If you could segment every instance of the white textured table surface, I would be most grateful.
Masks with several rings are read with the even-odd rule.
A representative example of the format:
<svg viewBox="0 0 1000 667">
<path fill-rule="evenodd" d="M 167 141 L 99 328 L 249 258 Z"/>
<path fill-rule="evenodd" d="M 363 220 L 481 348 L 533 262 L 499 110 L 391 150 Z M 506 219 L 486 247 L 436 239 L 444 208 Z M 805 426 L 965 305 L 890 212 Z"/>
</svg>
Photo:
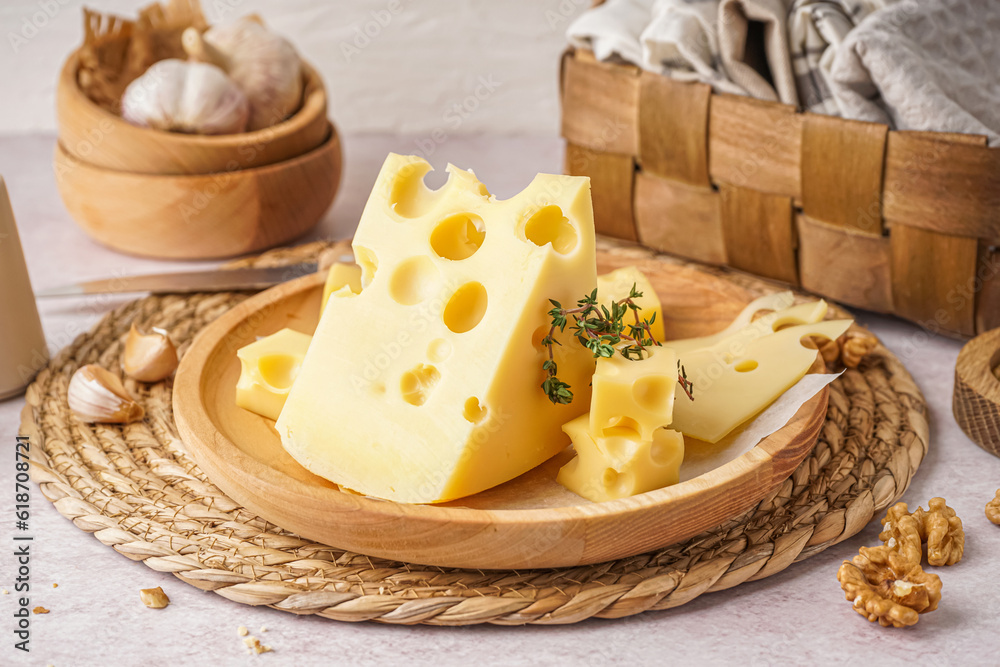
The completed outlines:
<svg viewBox="0 0 1000 667">
<path fill-rule="evenodd" d="M 13 448 L 23 397 L 0 403 L 0 491 L 0 587 L 12 592 L 0 597 L 0 664 L 71 665 L 260 664 L 287 665 L 340 664 L 626 664 L 667 662 L 717 664 L 997 664 L 1000 659 L 1000 529 L 986 521 L 983 508 L 1000 484 L 1000 461 L 971 443 L 955 424 L 950 408 L 954 365 L 961 344 L 930 335 L 894 319 L 859 312 L 858 319 L 878 334 L 912 371 L 930 406 L 931 448 L 904 499 L 914 508 L 936 495 L 944 496 L 966 524 L 966 558 L 953 568 L 931 568 L 943 578 L 943 599 L 938 611 L 922 616 L 918 626 L 903 630 L 885 629 L 861 619 L 845 600 L 834 575 L 841 561 L 855 554 L 859 546 L 877 543 L 877 521 L 857 536 L 765 580 L 702 596 L 677 609 L 618 620 L 593 620 L 569 626 L 433 628 L 341 623 L 240 605 L 124 558 L 63 518 L 34 486 L 31 504 L 31 606 L 45 605 L 52 613 L 31 617 L 30 655 L 14 649 Z M 74 280 L 205 266 L 144 260 L 118 255 L 88 240 L 70 221 L 59 200 L 51 169 L 52 137 L 0 137 L 0 174 L 6 177 L 35 289 L 41 289 Z M 507 197 L 526 185 L 536 171 L 560 171 L 562 144 L 553 138 L 452 138 L 429 157 L 440 171 L 448 160 L 473 169 L 497 196 Z M 386 151 L 415 152 L 414 138 L 350 137 L 346 141 L 346 173 L 337 202 L 313 237 L 345 237 L 352 231 Z M 99 297 L 41 302 L 41 316 L 52 350 L 62 347 L 125 299 Z M 162 586 L 173 602 L 163 611 L 148 610 L 139 603 L 138 589 Z M 275 651 L 251 658 L 235 630 L 243 624 Z"/>
</svg>

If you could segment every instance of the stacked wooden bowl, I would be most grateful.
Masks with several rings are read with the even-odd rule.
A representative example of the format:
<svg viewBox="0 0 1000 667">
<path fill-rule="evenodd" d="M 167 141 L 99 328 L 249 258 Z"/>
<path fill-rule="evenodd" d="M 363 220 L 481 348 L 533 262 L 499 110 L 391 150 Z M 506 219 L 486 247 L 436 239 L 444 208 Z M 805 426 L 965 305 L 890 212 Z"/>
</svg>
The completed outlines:
<svg viewBox="0 0 1000 667">
<path fill-rule="evenodd" d="M 331 204 L 339 184 L 341 172 L 341 145 L 335 128 L 326 116 L 327 98 L 323 83 L 315 70 L 303 63 L 304 88 L 302 105 L 295 114 L 274 126 L 247 133 L 209 136 L 185 134 L 135 127 L 92 101 L 78 86 L 79 50 L 66 60 L 57 87 L 57 112 L 59 139 L 54 160 L 58 189 L 71 216 L 94 239 L 114 249 L 141 256 L 178 259 L 208 259 L 254 252 L 291 241 L 317 224 Z"/>
</svg>

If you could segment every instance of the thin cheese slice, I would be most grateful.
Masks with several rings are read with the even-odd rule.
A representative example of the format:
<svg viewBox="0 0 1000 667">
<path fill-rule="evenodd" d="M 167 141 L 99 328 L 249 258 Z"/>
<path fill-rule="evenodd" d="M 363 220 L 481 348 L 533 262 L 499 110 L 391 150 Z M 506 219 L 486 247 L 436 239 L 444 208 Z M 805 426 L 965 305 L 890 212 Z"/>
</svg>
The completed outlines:
<svg viewBox="0 0 1000 667">
<path fill-rule="evenodd" d="M 817 350 L 801 345 L 802 337 L 815 336 L 836 339 L 848 329 L 852 320 L 832 320 L 818 323 L 795 326 L 749 341 L 738 354 L 733 354 L 724 341 L 712 347 L 689 352 L 680 358 L 692 383 L 694 400 L 689 400 L 678 385 L 671 427 L 689 436 L 714 443 L 765 408 L 804 376 L 816 359 Z"/>
<path fill-rule="evenodd" d="M 277 420 L 313 338 L 306 334 L 286 328 L 239 349 L 237 355 L 241 363 L 241 374 L 237 384 L 236 404 L 240 407 L 272 420 Z"/>
<path fill-rule="evenodd" d="M 677 483 L 684 452 L 684 440 L 682 434 L 676 431 L 660 428 L 647 441 L 632 429 L 620 427 L 606 430 L 603 435 L 595 435 L 590 429 L 590 417 L 584 415 L 564 425 L 563 429 L 571 438 L 577 455 L 558 472 L 557 481 L 576 494 L 595 502 L 599 502 L 626 497 L 650 491 Z"/>
<path fill-rule="evenodd" d="M 576 399 L 569 405 L 552 405 L 541 388 L 545 351 L 541 343 L 549 329 L 550 298 L 571 305 L 596 287 L 595 237 L 588 178 L 539 174 L 523 192 L 508 200 L 496 200 L 472 172 L 448 166 L 449 181 L 437 191 L 428 190 L 422 178 L 431 167 L 421 158 L 390 155 L 377 179 L 355 235 L 353 253 L 363 272 L 360 295 L 331 296 L 299 376 L 276 425 L 286 451 L 312 472 L 360 493 L 406 503 L 442 501 L 469 495 L 506 481 L 544 462 L 567 445 L 561 425 L 589 409 L 593 354 L 567 337 L 555 350 L 559 377 L 571 385 Z"/>
<path fill-rule="evenodd" d="M 599 359 L 592 383 L 593 388 L 590 417 L 590 431 L 598 436 L 614 426 L 626 426 L 634 430 L 642 440 L 652 440 L 654 431 L 671 423 L 677 373 L 677 357 L 671 348 L 648 346 L 644 359 L 626 359 L 617 352 L 614 357 Z"/>
<path fill-rule="evenodd" d="M 754 314 L 786 302 L 785 295 L 791 298 L 790 291 L 760 298 L 748 305 L 734 321 L 725 330 L 705 337 L 668 341 L 663 344 L 676 351 L 684 364 L 687 352 L 710 347 L 724 346 L 731 354 L 738 355 L 743 347 L 751 341 L 791 326 L 815 323 L 823 320 L 828 310 L 827 302 L 820 300 L 776 309 L 752 321 Z"/>
<path fill-rule="evenodd" d="M 598 296 L 599 302 L 610 309 L 610 303 L 627 298 L 630 294 L 633 286 L 643 295 L 634 301 L 640 309 L 638 315 L 645 320 L 653 319 L 650 329 L 655 340 L 662 342 L 664 338 L 663 315 L 660 301 L 648 278 L 636 266 L 626 266 L 597 277 Z M 633 313 L 628 312 L 625 319 L 626 324 L 632 324 L 636 321 Z"/>
</svg>

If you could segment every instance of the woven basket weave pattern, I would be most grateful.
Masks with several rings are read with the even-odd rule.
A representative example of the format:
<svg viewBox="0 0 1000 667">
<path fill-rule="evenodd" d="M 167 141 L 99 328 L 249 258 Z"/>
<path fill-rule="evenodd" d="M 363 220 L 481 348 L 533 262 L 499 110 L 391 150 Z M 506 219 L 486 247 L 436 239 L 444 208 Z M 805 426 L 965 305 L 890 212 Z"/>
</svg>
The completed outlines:
<svg viewBox="0 0 1000 667">
<path fill-rule="evenodd" d="M 1000 148 L 987 148 L 985 136 L 891 131 L 883 125 L 799 112 L 791 106 L 713 92 L 707 84 L 678 82 L 630 65 L 597 62 L 590 52 L 569 50 L 562 59 L 562 133 L 567 141 L 565 172 L 592 178 L 595 222 L 602 233 L 698 261 L 729 266 L 809 290 L 847 304 L 904 317 L 934 331 L 965 338 L 1000 325 Z"/>
<path fill-rule="evenodd" d="M 246 511 L 217 489 L 186 455 L 172 419 L 170 382 L 147 385 L 127 382 L 128 389 L 146 407 L 147 420 L 126 426 L 83 424 L 71 415 L 65 398 L 70 376 L 81 365 L 94 362 L 115 370 L 131 321 L 167 328 L 182 354 L 198 331 L 247 296 L 226 294 L 148 297 L 119 308 L 58 354 L 29 389 L 22 432 L 32 437 L 33 475 L 45 496 L 75 525 L 129 558 L 237 602 L 349 621 L 373 620 L 401 624 L 568 624 L 592 617 L 621 617 L 681 605 L 700 595 L 771 575 L 857 533 L 878 513 L 901 496 L 926 452 L 928 437 L 925 400 L 900 362 L 881 346 L 831 386 L 828 415 L 816 448 L 789 479 L 754 509 L 688 541 L 659 551 L 592 566 L 536 571 L 479 571 L 417 566 L 376 559 L 303 540 Z M 250 263 L 269 266 L 316 256 L 325 246 L 315 244 L 297 249 L 273 251 Z M 756 295 L 775 289 L 748 276 L 727 276 Z"/>
</svg>

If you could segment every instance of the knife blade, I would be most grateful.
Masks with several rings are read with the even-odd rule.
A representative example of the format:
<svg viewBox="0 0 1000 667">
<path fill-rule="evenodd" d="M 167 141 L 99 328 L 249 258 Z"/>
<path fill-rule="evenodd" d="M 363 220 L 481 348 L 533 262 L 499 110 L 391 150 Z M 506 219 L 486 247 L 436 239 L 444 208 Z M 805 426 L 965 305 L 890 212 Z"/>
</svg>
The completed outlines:
<svg viewBox="0 0 1000 667">
<path fill-rule="evenodd" d="M 281 267 L 226 269 L 126 276 L 88 281 L 46 289 L 36 293 L 37 298 L 62 297 L 114 293 L 180 293 L 260 290 L 318 271 L 317 262 L 305 262 Z"/>
</svg>

